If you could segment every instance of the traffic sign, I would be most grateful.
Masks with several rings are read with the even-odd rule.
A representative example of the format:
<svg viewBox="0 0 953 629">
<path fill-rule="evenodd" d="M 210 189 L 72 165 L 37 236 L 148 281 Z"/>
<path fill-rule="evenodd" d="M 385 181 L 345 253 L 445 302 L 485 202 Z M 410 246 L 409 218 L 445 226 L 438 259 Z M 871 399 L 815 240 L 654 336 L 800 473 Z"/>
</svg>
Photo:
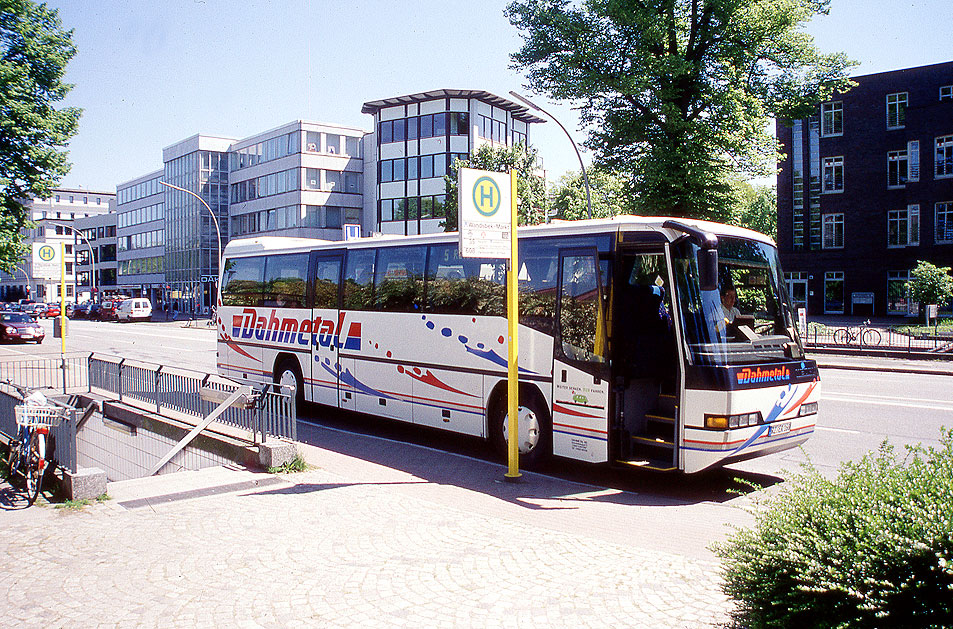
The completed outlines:
<svg viewBox="0 0 953 629">
<path fill-rule="evenodd" d="M 465 168 L 460 168 L 458 188 L 460 254 L 463 257 L 496 258 L 510 258 L 511 206 L 511 186 L 509 174 Z"/>
<path fill-rule="evenodd" d="M 34 277 L 59 278 L 61 271 L 60 248 L 55 245 L 36 242 L 32 244 L 33 261 L 33 267 L 32 274 Z"/>
</svg>

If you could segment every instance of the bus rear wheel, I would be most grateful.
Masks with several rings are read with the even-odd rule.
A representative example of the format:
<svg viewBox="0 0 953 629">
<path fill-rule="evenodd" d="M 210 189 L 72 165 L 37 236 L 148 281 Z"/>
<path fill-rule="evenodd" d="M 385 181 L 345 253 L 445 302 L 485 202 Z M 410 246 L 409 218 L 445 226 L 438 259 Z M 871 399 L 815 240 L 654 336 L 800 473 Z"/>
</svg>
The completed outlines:
<svg viewBox="0 0 953 629">
<path fill-rule="evenodd" d="M 296 406 L 300 409 L 304 402 L 304 398 L 303 379 L 301 373 L 300 368 L 295 360 L 286 357 L 278 362 L 273 373 L 273 381 L 277 384 L 294 387 Z"/>
<path fill-rule="evenodd" d="M 552 430 L 548 412 L 538 394 L 523 390 L 520 395 L 520 404 L 517 409 L 517 441 L 520 464 L 526 468 L 538 467 L 552 456 Z M 496 451 L 504 460 L 508 459 L 509 426 L 507 396 L 504 394 L 497 403 L 491 416 L 490 436 Z"/>
</svg>

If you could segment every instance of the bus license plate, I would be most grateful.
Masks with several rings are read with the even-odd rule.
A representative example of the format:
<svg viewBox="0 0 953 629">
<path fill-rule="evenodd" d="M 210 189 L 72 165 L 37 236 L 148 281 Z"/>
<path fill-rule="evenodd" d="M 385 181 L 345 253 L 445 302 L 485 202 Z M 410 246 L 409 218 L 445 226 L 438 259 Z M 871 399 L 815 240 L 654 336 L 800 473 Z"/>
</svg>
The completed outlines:
<svg viewBox="0 0 953 629">
<path fill-rule="evenodd" d="M 782 422 L 769 425 L 769 436 L 772 436 L 789 432 L 791 428 L 791 422 Z"/>
</svg>

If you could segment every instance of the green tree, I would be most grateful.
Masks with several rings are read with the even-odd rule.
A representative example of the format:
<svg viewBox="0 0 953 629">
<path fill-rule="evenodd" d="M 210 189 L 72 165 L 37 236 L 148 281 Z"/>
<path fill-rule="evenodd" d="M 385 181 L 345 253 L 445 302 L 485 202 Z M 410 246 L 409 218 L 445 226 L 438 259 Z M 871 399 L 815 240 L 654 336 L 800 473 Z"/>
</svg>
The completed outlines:
<svg viewBox="0 0 953 629">
<path fill-rule="evenodd" d="M 950 274 L 952 267 L 938 267 L 926 261 L 918 261 L 916 267 L 911 271 L 910 292 L 914 300 L 924 305 L 932 304 L 945 305 L 953 298 L 953 278 Z"/>
<path fill-rule="evenodd" d="M 590 186 L 593 218 L 604 218 L 627 213 L 629 206 L 629 189 L 630 183 L 624 175 L 602 168 L 597 167 L 587 170 Z M 584 179 L 580 171 L 564 174 L 550 191 L 550 201 L 551 213 L 554 218 L 565 220 L 576 220 L 588 218 L 588 214 Z"/>
<path fill-rule="evenodd" d="M 818 103 L 851 86 L 845 72 L 853 64 L 841 54 L 822 55 L 801 27 L 816 14 L 827 12 L 829 0 L 640 0 L 514 0 L 505 12 L 524 37 L 524 45 L 511 57 L 515 68 L 527 72 L 530 88 L 558 100 L 570 100 L 581 112 L 581 121 L 591 129 L 587 143 L 601 164 L 632 175 L 635 213 L 729 219 L 737 200 L 732 174 L 762 175 L 775 165 L 777 142 L 767 133 L 768 118 L 797 119 L 813 113 Z"/>
<path fill-rule="evenodd" d="M 730 221 L 732 224 L 754 230 L 777 239 L 777 201 L 776 192 L 773 187 L 760 185 L 755 186 L 745 181 L 739 181 L 735 186 L 740 203 L 737 211 Z"/>
<path fill-rule="evenodd" d="M 457 185 L 458 169 L 462 167 L 497 172 L 508 172 L 512 169 L 517 170 L 518 206 L 518 217 L 520 225 L 537 224 L 545 221 L 545 204 L 546 198 L 544 181 L 537 173 L 537 150 L 520 143 L 511 147 L 495 146 L 487 144 L 481 145 L 465 160 L 456 160 L 445 178 L 447 190 L 446 218 L 442 225 L 446 231 L 458 231 L 458 190 Z"/>
<path fill-rule="evenodd" d="M 0 268 L 9 271 L 24 254 L 20 230 L 27 225 L 28 217 L 24 204 L 28 199 L 47 197 L 69 169 L 65 144 L 76 133 L 81 110 L 69 107 L 56 108 L 73 86 L 63 82 L 66 65 L 75 53 L 71 31 L 64 31 L 56 10 L 29 0 L 0 0 L 0 204 L 3 216 L 0 222 Z"/>
</svg>

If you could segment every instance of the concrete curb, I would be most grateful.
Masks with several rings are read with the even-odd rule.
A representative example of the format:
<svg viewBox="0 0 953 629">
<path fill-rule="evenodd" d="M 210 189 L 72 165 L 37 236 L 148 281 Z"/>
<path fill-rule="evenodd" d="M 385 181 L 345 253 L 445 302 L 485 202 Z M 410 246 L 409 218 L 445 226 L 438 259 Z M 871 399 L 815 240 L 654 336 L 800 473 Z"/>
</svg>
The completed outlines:
<svg viewBox="0 0 953 629">
<path fill-rule="evenodd" d="M 882 366 L 857 365 L 825 363 L 818 362 L 817 365 L 819 369 L 833 369 L 875 372 L 902 373 L 924 375 L 953 376 L 953 372 L 942 370 L 934 370 L 914 368 Z"/>
</svg>

